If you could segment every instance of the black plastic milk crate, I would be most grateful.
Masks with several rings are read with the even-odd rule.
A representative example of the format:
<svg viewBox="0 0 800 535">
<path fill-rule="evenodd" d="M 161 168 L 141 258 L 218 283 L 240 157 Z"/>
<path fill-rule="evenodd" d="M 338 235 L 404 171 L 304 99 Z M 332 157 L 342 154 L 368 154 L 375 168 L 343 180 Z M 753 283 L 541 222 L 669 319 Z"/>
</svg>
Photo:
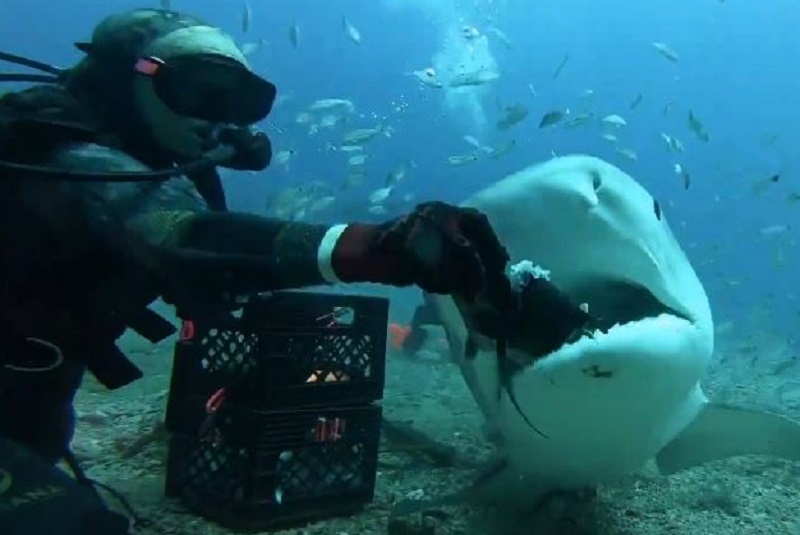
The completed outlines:
<svg viewBox="0 0 800 535">
<path fill-rule="evenodd" d="M 381 423 L 381 407 L 377 405 L 264 412 L 232 407 L 226 403 L 199 434 L 173 434 L 170 439 L 166 486 L 167 495 L 178 499 L 191 510 L 228 528 L 239 530 L 259 530 L 293 527 L 315 520 L 353 514 L 372 501 L 374 494 Z"/>
<path fill-rule="evenodd" d="M 175 351 L 167 419 L 169 430 L 195 432 L 196 428 L 186 428 L 173 415 L 179 405 L 203 403 L 219 390 L 225 389 L 227 400 L 259 409 L 285 409 L 306 406 L 364 403 L 382 399 L 384 390 L 388 308 L 388 300 L 376 297 L 285 291 L 257 297 L 246 304 L 238 318 L 230 316 L 225 319 L 206 317 L 185 321 Z"/>
</svg>

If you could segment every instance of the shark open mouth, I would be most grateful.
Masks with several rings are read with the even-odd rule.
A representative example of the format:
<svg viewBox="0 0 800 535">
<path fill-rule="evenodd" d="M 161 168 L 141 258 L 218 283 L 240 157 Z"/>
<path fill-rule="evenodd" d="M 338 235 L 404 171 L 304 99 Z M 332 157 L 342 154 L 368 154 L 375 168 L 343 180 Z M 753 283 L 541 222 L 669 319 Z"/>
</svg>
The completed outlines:
<svg viewBox="0 0 800 535">
<path fill-rule="evenodd" d="M 689 313 L 678 310 L 666 304 L 644 285 L 628 281 L 601 276 L 585 279 L 579 285 L 561 289 L 573 304 L 584 303 L 588 306 L 588 321 L 586 313 L 579 327 L 573 330 L 571 335 L 550 346 L 550 351 L 542 352 L 543 346 L 537 347 L 529 342 L 541 338 L 550 338 L 550 342 L 556 341 L 552 337 L 555 331 L 566 332 L 553 324 L 546 326 L 529 326 L 523 329 L 527 341 L 519 338 L 510 340 L 512 347 L 523 351 L 507 354 L 498 343 L 499 388 L 506 391 L 514 408 L 530 428 L 543 437 L 548 437 L 532 423 L 520 407 L 512 388 L 512 378 L 538 360 L 547 358 L 565 347 L 579 342 L 586 338 L 594 339 L 609 333 L 613 328 L 637 323 L 650 318 L 655 318 L 666 314 L 686 321 L 691 324 L 695 322 Z M 535 319 L 537 315 L 533 309 L 526 315 Z M 552 310 L 553 314 L 558 315 L 559 310 Z"/>
<path fill-rule="evenodd" d="M 587 334 L 598 330 L 604 334 L 617 325 L 623 325 L 666 314 L 674 316 L 692 323 L 693 320 L 688 313 L 676 309 L 662 302 L 653 292 L 643 285 L 627 281 L 599 278 L 584 282 L 580 285 L 569 289 L 566 293 L 577 303 L 587 303 L 592 320 L 587 327 Z"/>
</svg>

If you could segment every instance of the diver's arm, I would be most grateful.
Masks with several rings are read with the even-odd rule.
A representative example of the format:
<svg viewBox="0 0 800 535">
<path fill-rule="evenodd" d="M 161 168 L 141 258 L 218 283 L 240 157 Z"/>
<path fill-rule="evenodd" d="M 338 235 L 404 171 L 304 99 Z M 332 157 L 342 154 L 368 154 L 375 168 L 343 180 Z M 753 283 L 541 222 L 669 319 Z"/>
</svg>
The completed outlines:
<svg viewBox="0 0 800 535">
<path fill-rule="evenodd" d="M 505 252 L 492 234 L 488 222 L 476 212 L 435 202 L 421 205 L 409 214 L 377 225 L 354 223 L 331 226 L 282 221 L 248 214 L 210 211 L 189 179 L 180 176 L 165 182 L 74 182 L 65 177 L 64 181 L 25 181 L 21 198 L 66 239 L 86 240 L 128 259 L 153 274 L 160 282 L 161 292 L 168 301 L 205 301 L 251 293 L 332 283 L 370 282 L 395 286 L 418 285 L 431 293 L 459 293 L 465 296 L 474 295 L 485 283 L 488 266 L 503 267 Z M 73 173 L 99 171 L 147 172 L 151 169 L 122 152 L 98 144 L 70 144 L 50 154 L 43 164 Z"/>
<path fill-rule="evenodd" d="M 176 285 L 193 287 L 200 291 L 221 294 L 244 294 L 263 291 L 302 287 L 339 282 L 333 263 L 334 251 L 342 233 L 339 227 L 284 221 L 244 213 L 177 210 L 168 212 L 163 210 L 136 215 L 130 218 L 126 225 L 132 239 L 143 246 L 136 248 L 140 260 L 148 264 L 165 278 L 168 287 Z"/>
<path fill-rule="evenodd" d="M 418 283 L 402 255 L 390 250 L 372 247 L 373 237 L 381 226 L 355 223 L 330 226 L 280 220 L 244 213 L 183 210 L 170 211 L 160 210 L 134 215 L 125 223 L 130 243 L 140 243 L 135 249 L 140 261 L 148 264 L 165 278 L 167 288 L 185 286 L 219 294 L 240 294 L 339 283 L 369 282 L 400 286 Z"/>
<path fill-rule="evenodd" d="M 380 224 L 351 223 L 332 226 L 283 221 L 248 214 L 210 211 L 189 179 L 182 177 L 163 182 L 74 182 L 65 177 L 62 181 L 23 180 L 19 198 L 66 239 L 111 252 L 151 273 L 166 301 L 185 306 L 259 292 L 334 283 L 370 282 L 395 286 L 417 285 L 430 293 L 456 293 L 469 299 L 488 284 L 490 276 L 502 276 L 508 254 L 495 237 L 485 217 L 474 211 L 435 202 L 422 204 L 406 215 Z M 125 153 L 97 144 L 73 144 L 51 154 L 44 164 L 73 174 L 83 171 L 150 172 L 148 168 Z"/>
</svg>

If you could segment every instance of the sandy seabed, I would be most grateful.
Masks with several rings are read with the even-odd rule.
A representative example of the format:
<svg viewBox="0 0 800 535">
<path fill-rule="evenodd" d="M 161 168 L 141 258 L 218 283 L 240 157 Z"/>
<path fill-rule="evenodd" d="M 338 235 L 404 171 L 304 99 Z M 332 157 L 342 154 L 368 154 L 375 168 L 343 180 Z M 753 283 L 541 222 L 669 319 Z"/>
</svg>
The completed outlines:
<svg viewBox="0 0 800 535">
<path fill-rule="evenodd" d="M 666 478 L 630 477 L 627 481 L 597 489 L 590 497 L 553 499 L 534 513 L 511 516 L 492 509 L 460 504 L 434 508 L 426 515 L 415 514 L 389 526 L 393 505 L 413 495 L 433 499 L 469 485 L 478 471 L 474 468 L 434 468 L 410 462 L 409 456 L 387 444 L 381 453 L 375 500 L 359 514 L 277 532 L 291 535 L 453 534 L 510 535 L 534 534 L 659 535 L 800 534 L 800 464 L 762 457 L 744 457 L 713 463 Z M 232 532 L 185 511 L 177 502 L 163 498 L 166 446 L 163 419 L 172 349 L 169 342 L 150 348 L 128 336 L 122 344 L 147 374 L 143 381 L 109 394 L 91 380 L 86 381 L 77 401 L 78 431 L 73 447 L 90 475 L 113 486 L 128 498 L 138 514 L 152 522 L 141 534 L 223 535 Z M 492 454 L 481 433 L 479 416 L 456 368 L 436 361 L 413 362 L 390 356 L 383 415 L 397 421 L 414 421 L 414 426 L 439 441 L 453 445 L 463 457 L 473 459 L 477 465 Z M 798 371 L 784 365 L 780 346 L 764 352 L 745 342 L 724 348 L 725 359 L 715 366 L 706 384 L 711 399 L 766 407 L 796 417 L 800 416 L 800 384 L 786 378 Z"/>
</svg>

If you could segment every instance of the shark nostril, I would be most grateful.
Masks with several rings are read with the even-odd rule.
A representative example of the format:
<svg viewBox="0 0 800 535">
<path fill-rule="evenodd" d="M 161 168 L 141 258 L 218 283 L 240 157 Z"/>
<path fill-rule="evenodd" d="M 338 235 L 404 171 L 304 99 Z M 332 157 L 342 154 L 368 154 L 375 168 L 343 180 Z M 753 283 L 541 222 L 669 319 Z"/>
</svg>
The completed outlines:
<svg viewBox="0 0 800 535">
<path fill-rule="evenodd" d="M 596 192 L 597 191 L 601 188 L 602 184 L 602 179 L 601 175 L 599 171 L 593 171 L 592 174 L 593 188 Z"/>
<path fill-rule="evenodd" d="M 653 202 L 653 206 L 656 217 L 660 222 L 662 218 L 662 211 L 659 203 L 654 197 Z"/>
</svg>

